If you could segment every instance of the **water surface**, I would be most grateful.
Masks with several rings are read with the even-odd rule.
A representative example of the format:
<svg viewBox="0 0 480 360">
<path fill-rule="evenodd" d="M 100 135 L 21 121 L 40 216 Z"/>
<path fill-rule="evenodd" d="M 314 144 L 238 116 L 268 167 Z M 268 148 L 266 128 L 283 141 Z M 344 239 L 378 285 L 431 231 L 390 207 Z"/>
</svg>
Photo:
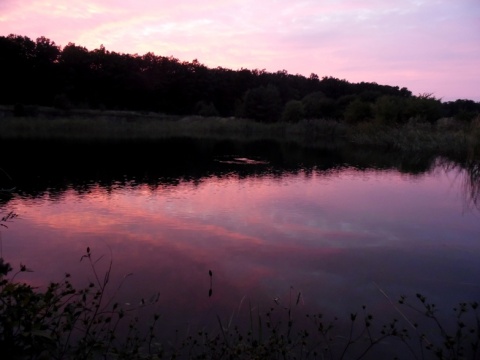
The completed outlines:
<svg viewBox="0 0 480 360">
<path fill-rule="evenodd" d="M 160 294 L 159 301 L 153 307 L 170 327 L 182 330 L 205 326 L 212 329 L 218 328 L 217 315 L 226 320 L 254 310 L 260 312 L 277 305 L 293 308 L 299 313 L 319 312 L 343 316 L 365 305 L 377 313 L 394 312 L 390 300 L 422 293 L 447 312 L 460 301 L 480 300 L 480 214 L 468 196 L 468 173 L 460 166 L 439 159 L 406 167 L 405 161 L 393 161 L 389 167 L 383 158 L 368 164 L 343 155 L 311 152 L 281 157 L 275 149 L 265 152 L 263 146 L 235 147 L 230 144 L 216 145 L 204 151 L 196 150 L 175 160 L 174 154 L 161 147 L 141 155 L 112 160 L 102 152 L 94 162 L 90 154 L 63 165 L 47 159 L 20 169 L 9 164 L 8 171 L 17 182 L 15 192 L 3 195 L 2 214 L 12 210 L 19 216 L 1 229 L 2 256 L 14 266 L 25 264 L 34 271 L 22 275 L 21 279 L 40 287 L 61 279 L 65 272 L 73 273 L 75 283 L 84 284 L 93 277 L 87 263 L 79 260 L 89 246 L 95 258 L 104 256 L 96 265 L 100 274 L 113 262 L 112 276 L 108 293 L 128 307 Z"/>
</svg>

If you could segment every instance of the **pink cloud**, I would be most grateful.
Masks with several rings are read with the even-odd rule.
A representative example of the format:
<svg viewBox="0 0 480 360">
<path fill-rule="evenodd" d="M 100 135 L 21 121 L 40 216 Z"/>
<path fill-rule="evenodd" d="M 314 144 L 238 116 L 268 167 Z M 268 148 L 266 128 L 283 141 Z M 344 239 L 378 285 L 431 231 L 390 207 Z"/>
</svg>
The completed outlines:
<svg viewBox="0 0 480 360">
<path fill-rule="evenodd" d="M 72 1 L 3 1 L 1 5 L 0 34 L 14 33 L 31 37 L 46 36 L 64 47 L 69 41 L 93 50 L 102 44 L 110 51 L 142 54 L 150 51 L 163 56 L 173 56 L 183 61 L 197 59 L 209 67 L 264 69 L 274 71 L 285 69 L 290 73 L 308 75 L 313 72 L 321 76 L 333 76 L 353 81 L 373 81 L 394 86 L 407 87 L 415 93 L 430 92 L 447 100 L 470 98 L 480 102 L 480 72 L 476 63 L 480 55 L 480 7 L 477 1 L 469 0 L 455 2 L 443 0 L 380 1 L 376 0 L 323 2 L 305 1 L 227 1 L 212 0 L 201 2 L 156 1 L 150 0 L 141 2 L 104 0 Z"/>
</svg>

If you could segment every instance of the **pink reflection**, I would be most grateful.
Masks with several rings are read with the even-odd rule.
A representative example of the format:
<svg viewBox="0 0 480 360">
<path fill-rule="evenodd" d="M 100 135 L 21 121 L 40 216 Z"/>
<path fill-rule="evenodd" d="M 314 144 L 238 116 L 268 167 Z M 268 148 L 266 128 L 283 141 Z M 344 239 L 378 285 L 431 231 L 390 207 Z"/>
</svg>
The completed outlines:
<svg viewBox="0 0 480 360">
<path fill-rule="evenodd" d="M 23 262 L 36 271 L 22 278 L 41 287 L 49 280 L 58 281 L 65 272 L 71 272 L 78 283 L 83 285 L 91 276 L 87 264 L 80 259 L 89 245 L 95 257 L 105 256 L 98 264 L 100 272 L 105 271 L 111 259 L 113 266 L 111 295 L 125 276 L 129 274 L 117 296 L 125 303 L 134 304 L 159 292 L 161 297 L 156 309 L 178 325 L 214 318 L 217 313 L 227 316 L 241 307 L 244 311 L 249 303 L 264 309 L 276 298 L 283 302 L 301 292 L 301 309 L 316 311 L 322 309 L 343 312 L 362 303 L 372 303 L 380 308 L 387 306 L 375 283 L 394 297 L 423 289 L 449 302 L 480 297 L 478 254 L 480 254 L 478 213 L 464 213 L 455 183 L 456 174 L 441 171 L 416 177 L 404 176 L 392 171 L 363 172 L 347 170 L 338 173 L 318 173 L 242 179 L 236 177 L 210 178 L 196 185 L 189 182 L 153 190 L 145 186 L 107 191 L 98 186 L 82 196 L 70 189 L 58 200 L 47 199 L 35 200 L 15 199 L 12 205 L 19 218 L 2 232 L 3 255 L 14 267 Z M 207 296 L 210 285 L 209 270 L 213 271 L 213 295 Z"/>
</svg>

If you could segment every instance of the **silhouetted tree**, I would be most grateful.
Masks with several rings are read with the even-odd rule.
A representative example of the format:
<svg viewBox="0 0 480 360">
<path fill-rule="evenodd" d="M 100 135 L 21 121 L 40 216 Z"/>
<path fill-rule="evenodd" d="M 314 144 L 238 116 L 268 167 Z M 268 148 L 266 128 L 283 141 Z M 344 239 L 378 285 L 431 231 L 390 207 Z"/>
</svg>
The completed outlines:
<svg viewBox="0 0 480 360">
<path fill-rule="evenodd" d="M 406 113 L 408 118 L 415 118 L 420 121 L 433 122 L 439 119 L 442 115 L 442 108 L 440 100 L 436 99 L 432 94 L 420 94 L 420 95 L 412 97 L 407 100 L 406 107 Z"/>
<path fill-rule="evenodd" d="M 0 37 L 0 77 L 2 80 L 0 87 L 0 98 L 2 102 L 11 104 L 20 103 L 35 103 L 34 93 L 31 89 L 35 55 L 35 43 L 27 37 L 11 34 L 6 37 Z"/>
<path fill-rule="evenodd" d="M 452 101 L 448 102 L 442 104 L 443 114 L 447 117 L 453 117 L 457 120 L 464 122 L 467 122 L 472 120 L 480 115 L 480 102 L 474 102 L 473 100 L 463 99 L 457 99 L 456 101 Z"/>
<path fill-rule="evenodd" d="M 247 91 L 244 98 L 244 115 L 248 118 L 266 122 L 273 122 L 278 120 L 281 109 L 280 95 L 278 89 L 272 85 L 262 86 Z"/>
<path fill-rule="evenodd" d="M 406 116 L 405 106 L 405 100 L 401 98 L 390 95 L 384 95 L 377 99 L 373 107 L 373 111 L 375 119 L 379 122 L 385 124 L 397 124 L 405 122 L 408 120 Z"/>
<path fill-rule="evenodd" d="M 51 106 L 53 105 L 54 96 L 59 90 L 60 82 L 58 62 L 61 52 L 59 47 L 54 42 L 43 36 L 36 39 L 35 46 L 33 64 L 33 81 L 31 81 L 32 90 L 35 94 L 35 98 L 38 103 Z"/>
<path fill-rule="evenodd" d="M 347 122 L 352 124 L 357 123 L 371 119 L 372 115 L 372 107 L 370 103 L 357 98 L 348 104 L 345 110 L 344 114 L 344 118 Z"/>
<path fill-rule="evenodd" d="M 334 100 L 325 96 L 323 92 L 318 91 L 309 94 L 305 96 L 302 100 L 302 102 L 306 118 L 313 119 L 317 119 L 332 118 L 336 117 L 335 112 L 336 109 Z"/>
<path fill-rule="evenodd" d="M 213 116 L 217 116 L 219 115 L 218 111 L 215 106 L 212 102 L 207 103 L 203 101 L 201 101 L 196 104 L 195 109 L 195 113 L 201 116 L 209 117 Z"/>
<path fill-rule="evenodd" d="M 104 46 L 91 50 L 70 42 L 62 49 L 51 40 L 42 36 L 34 41 L 25 36 L 11 34 L 7 36 L 0 36 L 0 103 L 13 105 L 18 103 L 19 114 L 35 114 L 24 109 L 35 109 L 35 105 L 60 106 L 82 106 L 104 109 L 149 110 L 173 114 L 217 114 L 223 116 L 244 116 L 260 121 L 271 122 L 279 120 L 283 110 L 286 117 L 293 119 L 293 113 L 299 113 L 300 105 L 294 101 L 301 101 L 305 118 L 345 118 L 355 122 L 359 119 L 374 116 L 385 121 L 403 122 L 413 117 L 432 122 L 441 117 L 454 117 L 458 120 L 468 121 L 479 115 L 480 104 L 467 100 L 446 103 L 425 94 L 414 97 L 408 89 L 368 82 L 353 83 L 330 76 L 320 77 L 312 72 L 308 77 L 290 74 L 285 70 L 268 72 L 264 69 L 245 69 L 233 70 L 220 67 L 212 69 L 195 60 L 188 62 L 171 57 L 159 56 L 149 52 L 143 55 L 119 53 L 107 50 Z M 376 114 L 368 113 L 367 109 L 373 110 Z"/>
<path fill-rule="evenodd" d="M 304 118 L 304 107 L 301 101 L 297 100 L 289 100 L 285 105 L 284 109 L 282 113 L 281 120 L 287 122 L 298 122 Z"/>
</svg>

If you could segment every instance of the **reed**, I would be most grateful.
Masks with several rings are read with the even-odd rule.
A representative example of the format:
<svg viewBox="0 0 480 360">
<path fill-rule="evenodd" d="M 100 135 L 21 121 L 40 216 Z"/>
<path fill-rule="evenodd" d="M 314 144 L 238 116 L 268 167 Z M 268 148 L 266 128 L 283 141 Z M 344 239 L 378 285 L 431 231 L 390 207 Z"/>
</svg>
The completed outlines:
<svg viewBox="0 0 480 360">
<path fill-rule="evenodd" d="M 435 153 L 441 155 L 447 154 L 452 155 L 465 155 L 480 143 L 480 138 L 477 133 L 472 132 L 469 126 L 464 125 L 460 125 L 446 129 L 435 124 L 410 122 L 404 125 L 390 126 L 379 124 L 372 122 L 366 122 L 349 128 L 347 138 L 352 142 L 360 146 L 378 147 L 389 150 L 404 152 L 422 152 Z"/>
<path fill-rule="evenodd" d="M 351 124 L 329 119 L 318 119 L 302 120 L 296 123 L 286 122 L 264 123 L 242 118 L 232 118 L 189 116 L 172 116 L 149 113 L 123 112 L 116 111 L 96 112 L 84 110 L 66 114 L 59 113 L 33 117 L 15 117 L 7 115 L 0 120 L 0 139 L 70 140 L 89 141 L 158 140 L 177 137 L 201 139 L 234 140 L 243 141 L 266 140 L 297 143 L 303 146 L 316 147 L 337 147 L 348 144 L 360 147 L 374 147 L 384 151 L 419 152 L 430 152 L 442 154 L 468 155 L 480 156 L 480 119 L 467 124 L 441 119 L 435 124 L 413 120 L 403 125 L 387 125 L 374 121 Z"/>
</svg>

